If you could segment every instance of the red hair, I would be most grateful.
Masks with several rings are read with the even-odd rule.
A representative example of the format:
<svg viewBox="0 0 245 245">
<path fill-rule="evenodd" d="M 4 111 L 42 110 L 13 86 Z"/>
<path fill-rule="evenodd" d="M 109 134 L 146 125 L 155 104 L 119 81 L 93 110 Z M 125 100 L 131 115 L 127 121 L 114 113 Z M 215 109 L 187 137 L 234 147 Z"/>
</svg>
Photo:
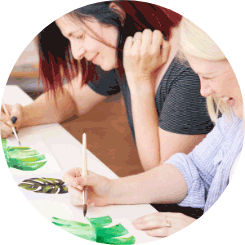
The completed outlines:
<svg viewBox="0 0 245 245">
<path fill-rule="evenodd" d="M 91 16 L 95 18 L 103 24 L 117 27 L 118 31 L 118 45 L 117 49 L 118 59 L 118 69 L 121 75 L 124 75 L 122 50 L 127 36 L 133 36 L 138 31 L 143 31 L 144 29 L 159 30 L 163 33 L 166 40 L 168 40 L 171 36 L 171 29 L 179 24 L 182 16 L 170 10 L 154 4 L 136 1 L 112 1 L 123 9 L 125 13 L 125 19 L 109 7 L 111 1 L 92 4 L 75 10 L 69 14 L 72 14 L 82 21 L 83 17 Z M 40 60 L 39 73 L 39 81 L 43 82 L 45 90 L 51 90 L 55 91 L 59 86 L 61 88 L 65 79 L 69 83 L 74 77 L 78 75 L 78 72 L 82 72 L 82 84 L 86 84 L 94 79 L 98 79 L 96 73 L 95 66 L 94 64 L 83 59 L 79 62 L 74 59 L 71 53 L 69 40 L 62 35 L 54 21 L 48 26 L 38 35 L 39 39 L 38 43 Z"/>
</svg>

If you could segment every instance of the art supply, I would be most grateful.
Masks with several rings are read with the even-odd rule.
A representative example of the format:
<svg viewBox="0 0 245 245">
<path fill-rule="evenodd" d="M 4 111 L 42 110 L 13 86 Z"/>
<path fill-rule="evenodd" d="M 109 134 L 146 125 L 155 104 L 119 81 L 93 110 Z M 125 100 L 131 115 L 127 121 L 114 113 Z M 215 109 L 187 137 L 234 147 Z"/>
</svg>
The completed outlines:
<svg viewBox="0 0 245 245">
<path fill-rule="evenodd" d="M 62 180 L 54 178 L 29 178 L 31 179 L 26 179 L 21 182 L 18 186 L 29 191 L 32 191 L 36 193 L 56 194 L 64 194 L 68 193 L 68 189 L 64 182 Z"/>
<path fill-rule="evenodd" d="M 21 143 L 19 139 L 14 126 L 13 125 L 12 130 L 16 138 L 16 140 L 17 140 L 19 145 L 21 146 Z M 6 115 L 10 118 L 10 115 L 3 101 L 2 102 L 2 106 Z"/>
<path fill-rule="evenodd" d="M 129 235 L 129 231 L 121 224 L 117 224 L 113 226 L 109 226 L 112 222 L 112 218 L 109 216 L 103 216 L 105 217 L 91 218 L 87 218 L 91 225 L 79 222 L 52 217 L 52 223 L 71 233 L 72 234 L 85 239 L 99 243 L 108 244 L 118 244 L 116 245 L 125 244 L 134 244 L 137 239 L 133 236 L 129 236 L 125 237 L 125 235 Z"/>
<path fill-rule="evenodd" d="M 82 177 L 89 175 L 88 174 L 87 167 L 87 154 L 86 156 L 87 140 L 86 133 L 84 133 L 83 136 L 83 160 Z M 88 197 L 87 186 L 84 187 L 83 196 L 84 201 L 83 212 L 85 218 L 87 211 L 87 199 Z"/>
<path fill-rule="evenodd" d="M 12 147 L 7 145 L 7 141 L 6 139 L 2 139 L 2 144 L 6 161 L 9 168 L 12 168 L 17 169 L 23 171 L 34 171 L 44 166 L 47 162 L 45 155 L 41 154 L 37 151 L 28 147 Z"/>
</svg>

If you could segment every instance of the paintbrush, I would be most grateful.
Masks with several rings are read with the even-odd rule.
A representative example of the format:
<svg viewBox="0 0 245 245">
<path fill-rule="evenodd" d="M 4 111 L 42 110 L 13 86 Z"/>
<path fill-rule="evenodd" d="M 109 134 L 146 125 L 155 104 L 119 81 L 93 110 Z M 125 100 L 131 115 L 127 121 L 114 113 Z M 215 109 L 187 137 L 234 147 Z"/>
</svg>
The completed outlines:
<svg viewBox="0 0 245 245">
<path fill-rule="evenodd" d="M 82 177 L 87 176 L 88 173 L 87 168 L 87 158 L 86 154 L 87 146 L 87 140 L 86 133 L 84 133 L 83 136 L 83 164 L 82 173 Z M 87 186 L 84 186 L 83 195 L 84 203 L 83 208 L 83 212 L 85 218 L 87 211 L 87 201 L 88 197 Z"/>
<path fill-rule="evenodd" d="M 20 147 L 21 145 L 21 143 L 19 139 L 14 126 L 12 126 L 12 130 L 14 134 L 19 145 Z M 2 106 L 4 111 L 6 115 L 10 118 L 10 115 L 3 101 L 2 102 Z"/>
</svg>

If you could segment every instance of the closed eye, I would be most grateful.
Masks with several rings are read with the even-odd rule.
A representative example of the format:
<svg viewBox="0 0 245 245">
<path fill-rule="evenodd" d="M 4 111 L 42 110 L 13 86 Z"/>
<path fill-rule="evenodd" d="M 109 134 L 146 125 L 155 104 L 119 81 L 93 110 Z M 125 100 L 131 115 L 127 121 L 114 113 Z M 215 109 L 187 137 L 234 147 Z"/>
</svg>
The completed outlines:
<svg viewBox="0 0 245 245">
<path fill-rule="evenodd" d="M 85 35 L 83 35 L 85 34 L 81 35 L 77 37 L 74 38 L 76 39 L 84 39 Z"/>
<path fill-rule="evenodd" d="M 205 80 L 210 80 L 211 78 L 206 77 L 202 76 L 202 79 Z"/>
</svg>

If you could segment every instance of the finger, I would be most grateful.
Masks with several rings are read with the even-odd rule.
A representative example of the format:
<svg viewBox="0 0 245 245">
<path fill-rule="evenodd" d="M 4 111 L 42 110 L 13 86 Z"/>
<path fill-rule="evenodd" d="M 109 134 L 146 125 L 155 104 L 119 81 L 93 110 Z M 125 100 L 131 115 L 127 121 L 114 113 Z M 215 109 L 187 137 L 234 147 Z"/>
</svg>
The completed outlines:
<svg viewBox="0 0 245 245">
<path fill-rule="evenodd" d="M 142 45 L 140 46 L 147 48 L 145 47 L 149 47 L 151 45 L 152 41 L 152 31 L 149 29 L 145 29 L 142 34 Z"/>
<path fill-rule="evenodd" d="M 147 215 L 140 218 L 134 221 L 133 220 L 133 225 L 134 225 L 136 229 L 145 230 L 149 230 L 164 227 L 166 223 L 166 215 L 162 215 L 162 213 L 155 213 L 153 214 Z"/>
<path fill-rule="evenodd" d="M 63 177 L 65 177 L 66 173 L 68 175 L 70 175 L 74 177 L 78 177 L 82 176 L 82 168 L 73 168 L 69 170 L 68 170 Z"/>
<path fill-rule="evenodd" d="M 63 175 L 62 180 L 68 185 L 74 187 L 78 189 L 81 189 L 81 184 L 80 186 L 78 181 L 74 175 L 69 173 L 67 173 Z"/>
<path fill-rule="evenodd" d="M 70 196 L 73 201 L 74 204 L 75 202 L 77 206 L 78 204 L 82 205 L 84 200 L 83 199 L 83 192 L 78 190 L 77 189 L 72 187 L 73 186 L 68 186 L 68 192 Z"/>
<path fill-rule="evenodd" d="M 4 111 L 1 111 L 1 121 L 2 121 L 7 124 L 7 125 L 11 127 L 14 126 L 12 123 L 11 119 L 6 115 Z"/>
<path fill-rule="evenodd" d="M 168 42 L 164 40 L 163 39 L 162 52 L 162 60 L 163 64 L 167 62 L 169 55 L 171 47 L 169 43 L 170 42 Z"/>
<path fill-rule="evenodd" d="M 161 212 L 162 213 L 158 212 L 154 212 L 154 213 L 147 215 L 141 217 L 133 221 L 135 223 L 141 223 L 153 220 L 162 216 L 163 213 Z"/>
<path fill-rule="evenodd" d="M 155 50 L 159 50 L 160 52 L 160 47 L 162 46 L 163 42 L 163 35 L 159 30 L 155 30 L 152 35 L 152 48 Z"/>
<path fill-rule="evenodd" d="M 90 175 L 90 174 L 87 176 L 81 177 L 77 177 L 76 180 L 79 186 L 80 185 L 81 187 L 86 186 L 96 187 L 100 184 L 101 180 L 101 176 L 97 175 L 94 175 L 94 172 L 93 175 Z"/>
<path fill-rule="evenodd" d="M 6 138 L 10 136 L 12 132 L 12 127 L 11 127 L 5 123 L 5 122 L 1 120 L 0 122 L 1 136 L 4 138 Z"/>
<path fill-rule="evenodd" d="M 12 109 L 10 114 L 12 123 L 14 124 L 18 123 L 16 124 L 19 124 L 22 118 L 22 110 L 23 110 L 21 105 L 20 104 L 16 104 L 12 106 Z"/>
<path fill-rule="evenodd" d="M 127 38 L 124 45 L 123 51 L 124 55 L 128 55 L 129 52 L 133 44 L 133 38 L 130 36 L 128 37 Z"/>
<path fill-rule="evenodd" d="M 170 230 L 170 228 L 169 228 L 163 227 L 165 228 L 162 228 L 150 230 L 149 230 L 145 233 L 150 236 L 157 237 L 166 237 L 172 234 Z"/>
<path fill-rule="evenodd" d="M 142 41 L 142 33 L 140 32 L 136 32 L 133 39 L 133 45 L 137 44 L 140 45 Z"/>
</svg>

